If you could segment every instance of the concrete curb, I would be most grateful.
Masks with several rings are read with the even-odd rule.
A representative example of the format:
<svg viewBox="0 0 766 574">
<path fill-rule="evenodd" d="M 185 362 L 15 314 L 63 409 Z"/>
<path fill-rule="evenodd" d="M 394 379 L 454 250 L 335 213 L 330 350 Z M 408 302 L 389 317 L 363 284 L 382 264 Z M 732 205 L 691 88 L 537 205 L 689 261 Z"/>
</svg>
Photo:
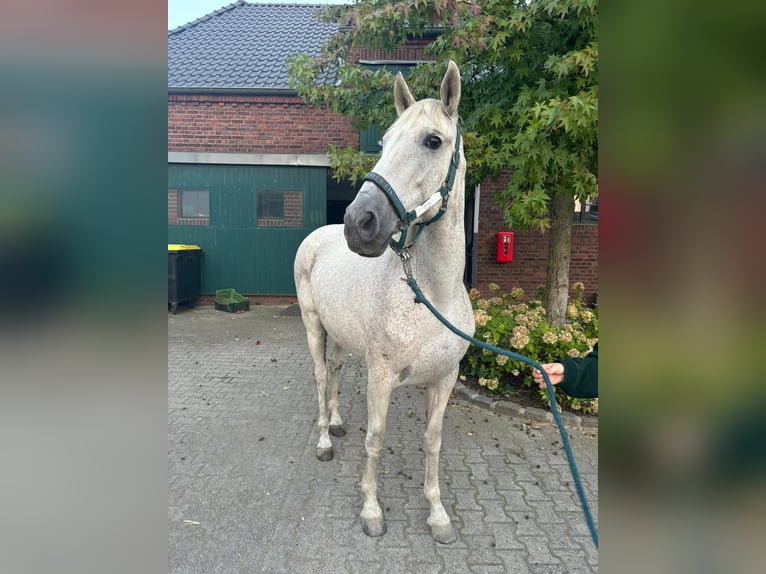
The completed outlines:
<svg viewBox="0 0 766 574">
<path fill-rule="evenodd" d="M 553 424 L 555 423 L 552 412 L 540 408 L 530 407 L 525 407 L 511 401 L 503 400 L 496 400 L 481 394 L 466 386 L 458 379 L 454 389 L 454 395 L 479 407 L 501 414 L 521 418 L 531 422 L 543 422 Z M 579 416 L 569 412 L 561 412 L 560 415 L 565 428 L 598 428 L 598 417 L 586 415 Z"/>
</svg>

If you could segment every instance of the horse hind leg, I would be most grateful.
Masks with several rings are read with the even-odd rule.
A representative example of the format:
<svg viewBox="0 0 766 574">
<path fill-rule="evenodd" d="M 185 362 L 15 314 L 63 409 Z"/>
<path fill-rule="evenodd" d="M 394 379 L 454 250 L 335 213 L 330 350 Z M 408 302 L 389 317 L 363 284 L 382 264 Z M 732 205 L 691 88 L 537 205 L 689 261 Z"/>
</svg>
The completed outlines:
<svg viewBox="0 0 766 574">
<path fill-rule="evenodd" d="M 438 474 L 439 455 L 440 451 L 443 421 L 443 417 L 454 382 L 458 378 L 456 374 L 433 385 L 429 385 L 427 391 L 427 424 L 424 437 L 425 467 L 424 494 L 430 506 L 430 514 L 427 522 L 431 529 L 432 536 L 438 543 L 449 544 L 455 541 L 457 537 L 449 516 L 441 503 Z"/>
<path fill-rule="evenodd" d="M 328 404 L 330 415 L 329 430 L 330 434 L 336 437 L 343 437 L 346 433 L 342 419 L 339 413 L 338 396 L 338 384 L 339 374 L 345 354 L 345 350 L 335 341 L 328 365 L 328 374 L 330 386 L 330 396 Z"/>
<path fill-rule="evenodd" d="M 326 344 L 327 335 L 323 325 L 315 312 L 302 312 L 303 321 L 307 332 L 308 345 L 314 364 L 314 374 L 316 385 L 318 401 L 318 423 L 319 439 L 316 449 L 316 455 L 319 461 L 330 461 L 333 457 L 332 443 L 328 433 L 329 423 L 327 413 L 326 394 L 327 370 L 325 362 Z"/>
</svg>

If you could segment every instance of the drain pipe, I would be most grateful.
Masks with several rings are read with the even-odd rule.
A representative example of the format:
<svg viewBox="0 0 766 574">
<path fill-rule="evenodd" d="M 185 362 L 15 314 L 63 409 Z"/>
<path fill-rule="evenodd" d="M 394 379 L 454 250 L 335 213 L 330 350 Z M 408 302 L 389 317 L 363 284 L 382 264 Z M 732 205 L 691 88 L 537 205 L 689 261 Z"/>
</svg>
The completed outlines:
<svg viewBox="0 0 766 574">
<path fill-rule="evenodd" d="M 471 245 L 471 287 L 475 287 L 477 283 L 477 266 L 478 244 L 479 219 L 480 197 L 480 183 L 475 186 L 474 198 L 473 219 L 473 233 Z"/>
</svg>

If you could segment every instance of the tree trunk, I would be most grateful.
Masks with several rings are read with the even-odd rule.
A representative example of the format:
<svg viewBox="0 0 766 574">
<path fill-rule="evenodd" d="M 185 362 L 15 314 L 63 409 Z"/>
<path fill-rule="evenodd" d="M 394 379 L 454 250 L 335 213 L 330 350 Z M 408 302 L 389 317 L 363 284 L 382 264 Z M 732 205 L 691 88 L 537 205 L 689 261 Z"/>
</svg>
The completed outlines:
<svg viewBox="0 0 766 574">
<path fill-rule="evenodd" d="M 566 310 L 568 302 L 570 255 L 574 200 L 570 194 L 563 192 L 555 192 L 552 198 L 551 205 L 551 226 L 549 232 L 548 263 L 544 306 L 551 326 L 563 326 L 566 320 Z"/>
</svg>

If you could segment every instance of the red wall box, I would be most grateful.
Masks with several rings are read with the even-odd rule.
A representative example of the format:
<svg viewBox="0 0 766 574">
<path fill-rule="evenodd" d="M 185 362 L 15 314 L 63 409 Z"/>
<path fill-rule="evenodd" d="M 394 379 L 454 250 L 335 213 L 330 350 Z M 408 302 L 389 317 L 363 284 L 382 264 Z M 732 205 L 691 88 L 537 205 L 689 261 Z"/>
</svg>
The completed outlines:
<svg viewBox="0 0 766 574">
<path fill-rule="evenodd" d="M 497 235 L 496 258 L 496 262 L 501 263 L 505 263 L 512 262 L 513 258 L 513 252 L 514 232 L 498 232 Z"/>
</svg>

